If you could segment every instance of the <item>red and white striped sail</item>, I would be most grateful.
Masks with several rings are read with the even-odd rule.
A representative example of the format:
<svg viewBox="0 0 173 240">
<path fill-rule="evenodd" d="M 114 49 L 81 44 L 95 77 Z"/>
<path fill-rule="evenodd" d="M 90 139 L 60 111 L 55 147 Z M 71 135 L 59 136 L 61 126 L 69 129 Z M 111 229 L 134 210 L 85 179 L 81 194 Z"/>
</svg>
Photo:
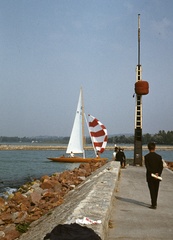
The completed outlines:
<svg viewBox="0 0 173 240">
<path fill-rule="evenodd" d="M 108 138 L 107 134 L 107 130 L 105 126 L 97 119 L 94 117 L 90 115 L 88 115 L 89 117 L 89 130 L 92 142 L 94 147 L 99 153 L 103 153 L 106 147 Z"/>
</svg>

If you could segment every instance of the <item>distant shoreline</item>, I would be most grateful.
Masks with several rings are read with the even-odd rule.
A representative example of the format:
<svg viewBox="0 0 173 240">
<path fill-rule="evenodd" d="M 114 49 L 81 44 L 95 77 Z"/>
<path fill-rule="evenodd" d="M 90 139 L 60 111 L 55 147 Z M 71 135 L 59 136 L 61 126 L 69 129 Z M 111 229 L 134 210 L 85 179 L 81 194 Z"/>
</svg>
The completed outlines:
<svg viewBox="0 0 173 240">
<path fill-rule="evenodd" d="M 66 150 L 67 146 L 55 145 L 57 146 L 49 145 L 21 145 L 1 144 L 0 146 L 0 150 L 6 151 L 15 150 Z M 173 146 L 167 145 L 158 145 L 156 149 L 156 151 L 159 150 L 173 150 Z M 129 151 L 134 150 L 134 146 L 132 145 L 128 146 L 124 145 L 119 146 L 125 150 L 125 151 Z M 106 150 L 110 150 L 114 151 L 114 146 L 108 146 L 107 145 Z M 84 150 L 91 150 L 93 149 L 92 146 L 88 146 L 84 148 L 86 149 Z M 143 150 L 147 150 L 147 146 L 145 145 L 141 147 Z M 118 145 L 117 146 L 118 148 Z"/>
</svg>

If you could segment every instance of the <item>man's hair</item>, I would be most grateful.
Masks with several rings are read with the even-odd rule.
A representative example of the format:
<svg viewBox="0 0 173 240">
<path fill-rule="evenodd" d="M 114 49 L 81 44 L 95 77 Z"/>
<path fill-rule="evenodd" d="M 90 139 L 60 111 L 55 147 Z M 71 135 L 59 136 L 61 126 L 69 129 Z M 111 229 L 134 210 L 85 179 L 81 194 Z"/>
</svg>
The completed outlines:
<svg viewBox="0 0 173 240">
<path fill-rule="evenodd" d="M 149 144 L 148 142 L 148 149 L 151 150 L 155 150 L 155 146 L 156 146 L 154 142 L 150 142 Z"/>
</svg>

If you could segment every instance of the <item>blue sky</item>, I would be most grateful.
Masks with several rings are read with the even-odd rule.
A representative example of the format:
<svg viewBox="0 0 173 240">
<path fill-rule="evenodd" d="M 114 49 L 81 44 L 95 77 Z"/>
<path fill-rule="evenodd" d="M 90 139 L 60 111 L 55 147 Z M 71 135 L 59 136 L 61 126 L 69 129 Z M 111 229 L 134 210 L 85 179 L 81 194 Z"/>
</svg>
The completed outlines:
<svg viewBox="0 0 173 240">
<path fill-rule="evenodd" d="M 173 26 L 173 0 L 55 0 L 0 0 L 0 127 L 0 136 L 34 136 L 43 135 L 66 136 L 70 135 L 78 100 L 80 87 L 83 86 L 85 108 L 85 112 L 97 117 L 107 128 L 109 134 L 134 133 L 135 99 L 133 95 L 136 78 L 137 52 L 137 38 L 138 14 L 141 14 L 141 49 L 142 79 L 149 82 L 149 94 L 143 97 L 143 133 L 156 133 L 160 130 L 171 131 L 173 130 Z"/>
</svg>

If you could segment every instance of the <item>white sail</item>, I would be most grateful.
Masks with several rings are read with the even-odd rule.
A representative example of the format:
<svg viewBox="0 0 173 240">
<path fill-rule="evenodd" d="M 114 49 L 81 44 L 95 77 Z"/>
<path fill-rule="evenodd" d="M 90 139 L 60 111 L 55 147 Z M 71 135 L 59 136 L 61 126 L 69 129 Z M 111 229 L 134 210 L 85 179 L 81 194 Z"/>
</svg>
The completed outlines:
<svg viewBox="0 0 173 240">
<path fill-rule="evenodd" d="M 82 89 L 80 89 L 80 93 L 77 108 L 75 118 L 71 134 L 68 146 L 66 152 L 67 153 L 72 153 L 70 152 L 77 153 L 82 153 L 84 152 L 83 147 L 83 98 Z"/>
</svg>

